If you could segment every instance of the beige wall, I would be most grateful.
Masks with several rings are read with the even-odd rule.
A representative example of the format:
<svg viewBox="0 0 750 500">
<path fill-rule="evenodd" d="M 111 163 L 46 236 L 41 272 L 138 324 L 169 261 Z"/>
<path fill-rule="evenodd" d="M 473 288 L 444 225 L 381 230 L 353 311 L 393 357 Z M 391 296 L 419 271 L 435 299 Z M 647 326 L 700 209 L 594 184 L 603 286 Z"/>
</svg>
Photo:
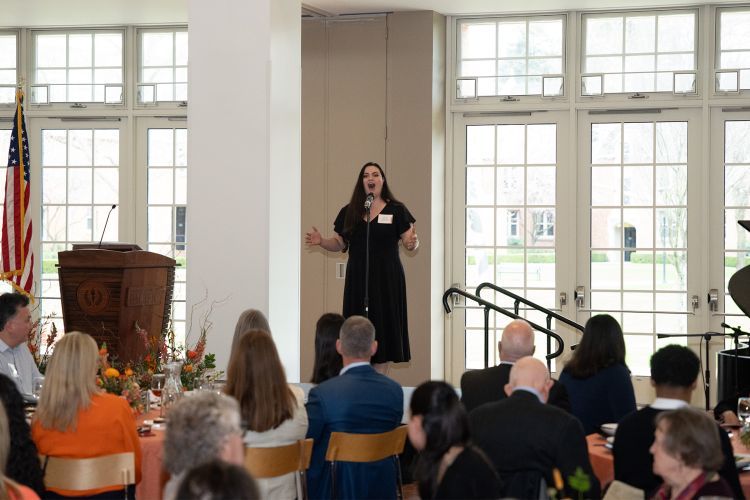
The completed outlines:
<svg viewBox="0 0 750 500">
<path fill-rule="evenodd" d="M 435 309 L 441 306 L 431 296 L 433 288 L 441 290 L 443 286 L 442 272 L 433 273 L 436 256 L 442 261 L 442 234 L 434 234 L 434 217 L 439 217 L 438 227 L 442 228 L 442 211 L 433 214 L 436 197 L 442 202 L 444 119 L 443 75 L 444 63 L 444 18 L 430 11 L 395 14 L 368 19 L 304 21 L 302 29 L 302 228 L 316 225 L 326 237 L 331 235 L 333 221 L 339 209 L 347 203 L 361 165 L 367 161 L 376 161 L 384 165 L 389 182 L 397 197 L 405 202 L 417 220 L 420 248 L 412 255 L 401 252 L 407 278 L 409 322 L 412 362 L 392 367 L 390 375 L 404 385 L 414 385 L 429 378 L 437 362 L 437 373 L 442 373 L 442 351 L 438 361 L 430 361 L 434 353 L 433 337 L 437 338 L 438 351 L 442 346 L 442 321 L 435 329 Z M 343 280 L 336 276 L 337 264 L 345 262 L 347 255 L 328 253 L 317 248 L 303 251 L 301 261 L 301 379 L 308 380 L 312 370 L 315 320 L 324 312 L 341 312 Z M 432 241 L 438 242 L 438 252 L 433 251 Z"/>
</svg>

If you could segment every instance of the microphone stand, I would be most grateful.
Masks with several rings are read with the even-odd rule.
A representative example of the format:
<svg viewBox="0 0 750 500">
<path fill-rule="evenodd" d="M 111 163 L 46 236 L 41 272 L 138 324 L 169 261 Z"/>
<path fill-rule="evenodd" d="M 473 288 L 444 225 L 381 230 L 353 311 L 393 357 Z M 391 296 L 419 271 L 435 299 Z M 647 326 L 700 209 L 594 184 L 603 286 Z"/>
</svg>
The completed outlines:
<svg viewBox="0 0 750 500">
<path fill-rule="evenodd" d="M 364 316 L 369 319 L 369 275 L 370 271 L 369 267 L 370 249 L 370 235 L 371 203 L 366 204 L 366 238 L 365 261 L 365 282 L 364 305 Z"/>
<path fill-rule="evenodd" d="M 715 332 L 706 332 L 702 334 L 657 334 L 657 338 L 688 337 L 700 337 L 705 339 L 705 355 L 706 363 L 704 377 L 705 377 L 704 386 L 705 409 L 710 410 L 710 354 L 710 342 L 712 337 L 725 337 L 727 334 Z"/>
</svg>

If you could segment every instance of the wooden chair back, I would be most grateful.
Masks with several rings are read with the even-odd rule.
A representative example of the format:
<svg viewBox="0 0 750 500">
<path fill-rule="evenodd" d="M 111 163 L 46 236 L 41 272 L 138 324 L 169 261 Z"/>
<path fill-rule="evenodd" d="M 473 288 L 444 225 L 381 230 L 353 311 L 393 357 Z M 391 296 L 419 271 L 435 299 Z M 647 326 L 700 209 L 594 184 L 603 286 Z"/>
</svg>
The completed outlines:
<svg viewBox="0 0 750 500">
<path fill-rule="evenodd" d="M 51 488 L 75 491 L 81 491 L 116 486 L 126 489 L 128 485 L 135 485 L 135 457 L 133 452 L 129 452 L 90 458 L 69 458 L 45 456 L 39 455 L 44 471 L 44 483 L 46 488 Z"/>
<path fill-rule="evenodd" d="M 402 425 L 390 431 L 376 434 L 360 434 L 340 432 L 332 432 L 326 454 L 326 461 L 332 462 L 331 470 L 332 488 L 332 496 L 336 499 L 336 481 L 335 476 L 336 462 L 353 462 L 360 463 L 375 462 L 390 457 L 394 457 L 394 465 L 397 470 L 397 488 L 398 498 L 403 498 L 403 488 L 400 467 L 400 462 L 398 457 L 403 451 L 407 434 L 407 425 Z"/>
<path fill-rule="evenodd" d="M 245 467 L 254 478 L 268 478 L 280 476 L 294 472 L 297 476 L 297 487 L 298 499 L 307 500 L 307 491 L 305 473 L 310 464 L 313 445 L 313 439 L 307 438 L 288 445 L 273 447 L 245 447 Z"/>
</svg>

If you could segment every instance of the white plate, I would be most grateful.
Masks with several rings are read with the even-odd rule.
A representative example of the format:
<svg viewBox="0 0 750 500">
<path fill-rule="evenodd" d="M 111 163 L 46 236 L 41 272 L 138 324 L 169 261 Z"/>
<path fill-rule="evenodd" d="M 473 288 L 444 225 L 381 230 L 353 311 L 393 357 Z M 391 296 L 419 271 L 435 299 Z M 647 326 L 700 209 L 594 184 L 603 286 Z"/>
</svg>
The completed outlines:
<svg viewBox="0 0 750 500">
<path fill-rule="evenodd" d="M 603 433 L 609 436 L 614 436 L 617 428 L 618 423 L 606 423 L 601 425 L 601 429 Z"/>
</svg>

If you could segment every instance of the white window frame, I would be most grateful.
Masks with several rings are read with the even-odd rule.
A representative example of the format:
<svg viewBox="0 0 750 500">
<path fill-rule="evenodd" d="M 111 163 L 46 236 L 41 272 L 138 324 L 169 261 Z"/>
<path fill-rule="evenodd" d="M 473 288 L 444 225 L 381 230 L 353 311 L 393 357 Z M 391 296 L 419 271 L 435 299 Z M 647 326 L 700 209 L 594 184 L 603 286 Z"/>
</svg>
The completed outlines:
<svg viewBox="0 0 750 500">
<path fill-rule="evenodd" d="M 713 33 L 712 41 L 714 49 L 710 51 L 710 88 L 714 97 L 726 98 L 730 99 L 745 98 L 750 94 L 750 88 L 742 89 L 739 81 L 740 77 L 739 70 L 737 75 L 738 81 L 738 90 L 734 92 L 721 91 L 717 89 L 717 73 L 723 71 L 729 71 L 743 69 L 750 71 L 750 67 L 746 68 L 719 68 L 720 52 L 720 39 L 721 35 L 720 14 L 724 12 L 746 12 L 750 15 L 750 5 L 719 7 L 712 8 L 713 22 L 711 26 Z M 750 46 L 747 50 L 750 51 Z"/>
<path fill-rule="evenodd" d="M 32 104 L 30 98 L 25 101 L 28 103 L 27 110 L 44 108 L 57 110 L 73 108 L 76 104 L 80 104 L 84 107 L 77 109 L 92 109 L 103 110 L 107 109 L 120 110 L 127 108 L 129 82 L 128 78 L 129 66 L 128 61 L 129 32 L 128 28 L 123 26 L 107 28 L 90 28 L 81 26 L 68 29 L 33 28 L 27 30 L 27 59 L 29 79 L 26 83 L 27 95 L 31 95 L 32 86 L 45 84 L 37 83 L 35 77 L 36 67 L 36 34 L 63 34 L 67 35 L 76 34 L 122 33 L 122 103 L 108 104 L 104 101 L 100 102 L 88 101 L 72 101 L 54 102 L 50 101 L 46 104 Z M 92 59 L 92 78 L 95 67 Z M 66 64 L 65 71 L 71 70 Z M 117 85 L 115 84 L 97 84 L 101 85 Z"/>
<path fill-rule="evenodd" d="M 578 24 L 580 28 L 577 34 L 577 47 L 575 59 L 575 74 L 576 102 L 581 104 L 598 102 L 619 103 L 631 102 L 643 108 L 646 102 L 669 100 L 677 100 L 681 101 L 694 100 L 698 101 L 702 99 L 703 89 L 703 75 L 705 71 L 703 66 L 704 56 L 704 45 L 703 41 L 705 37 L 702 20 L 706 15 L 706 9 L 702 7 L 677 7 L 666 9 L 653 9 L 617 10 L 602 12 L 581 12 L 577 13 Z M 694 56 L 696 77 L 695 78 L 695 92 L 687 94 L 675 94 L 669 91 L 651 92 L 636 92 L 604 93 L 603 88 L 601 95 L 582 95 L 582 77 L 586 75 L 583 71 L 583 66 L 585 58 L 584 50 L 586 35 L 586 30 L 585 18 L 610 17 L 617 15 L 627 16 L 640 14 L 649 15 L 679 14 L 693 12 L 695 16 L 695 52 Z M 684 73 L 688 70 L 676 70 L 672 73 Z"/>
<path fill-rule="evenodd" d="M 154 102 L 140 102 L 138 93 L 141 85 L 153 85 L 149 83 L 142 82 L 142 63 L 141 58 L 142 50 L 142 35 L 145 33 L 167 33 L 188 32 L 188 27 L 184 25 L 176 26 L 146 27 L 138 27 L 135 31 L 135 52 L 134 56 L 135 66 L 132 74 L 134 77 L 134 90 L 133 95 L 134 107 L 137 109 L 172 107 L 184 108 L 187 107 L 187 100 L 177 100 L 163 101 L 156 100 L 156 95 Z M 177 67 L 176 62 L 173 60 L 172 68 L 174 72 Z M 186 84 L 189 89 L 189 76 Z M 170 84 L 176 85 L 176 79 Z M 173 45 L 173 54 L 176 49 Z M 156 87 L 153 92 L 156 93 Z"/>
<path fill-rule="evenodd" d="M 16 62 L 16 86 L 20 82 L 19 78 L 22 73 L 22 59 L 21 55 L 22 51 L 22 38 L 20 30 L 8 29 L 0 29 L 0 36 L 15 35 L 16 39 L 16 54 L 15 58 Z M 15 109 L 15 105 L 14 101 L 9 103 L 0 103 L 0 110 L 5 109 Z M 29 102 L 26 99 L 25 102 Z"/>
<path fill-rule="evenodd" d="M 569 100 L 570 88 L 568 76 L 569 30 L 569 12 L 551 12 L 543 14 L 515 15 L 509 16 L 456 17 L 448 20 L 450 29 L 446 37 L 450 47 L 454 48 L 453 53 L 456 57 L 451 57 L 447 60 L 448 86 L 448 97 L 452 105 L 461 105 L 468 107 L 490 104 L 523 102 L 549 105 L 558 102 L 565 102 Z M 461 21 L 502 21 L 523 20 L 527 22 L 547 19 L 561 19 L 563 32 L 562 41 L 562 74 L 545 76 L 564 76 L 563 95 L 551 97 L 544 97 L 542 93 L 530 95 L 508 95 L 485 96 L 470 98 L 457 98 L 458 81 L 469 77 L 462 77 L 458 76 L 460 34 L 458 26 Z"/>
</svg>

